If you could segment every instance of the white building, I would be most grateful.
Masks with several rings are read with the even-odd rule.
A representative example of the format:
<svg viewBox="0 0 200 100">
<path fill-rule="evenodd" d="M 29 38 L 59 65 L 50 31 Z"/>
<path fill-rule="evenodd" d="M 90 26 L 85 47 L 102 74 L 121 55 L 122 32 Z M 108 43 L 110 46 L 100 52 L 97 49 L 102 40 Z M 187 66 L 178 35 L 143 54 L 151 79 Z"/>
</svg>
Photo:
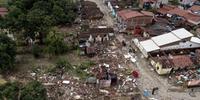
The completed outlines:
<svg viewBox="0 0 200 100">
<path fill-rule="evenodd" d="M 181 49 L 196 48 L 200 48 L 200 39 L 196 37 L 193 37 L 193 34 L 183 28 L 181 28 L 168 33 L 153 37 L 150 39 L 142 41 L 138 41 L 138 39 L 135 39 L 133 40 L 137 47 L 138 47 L 145 57 L 148 57 L 149 55 L 149 53 L 159 51 L 172 50 L 177 49 Z"/>
</svg>

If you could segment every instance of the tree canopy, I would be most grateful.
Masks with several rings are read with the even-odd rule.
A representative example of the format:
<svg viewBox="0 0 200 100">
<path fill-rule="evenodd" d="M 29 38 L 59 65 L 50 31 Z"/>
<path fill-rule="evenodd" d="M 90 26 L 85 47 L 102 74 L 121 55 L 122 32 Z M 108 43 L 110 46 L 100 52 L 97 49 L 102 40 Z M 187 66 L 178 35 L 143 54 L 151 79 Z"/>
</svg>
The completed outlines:
<svg viewBox="0 0 200 100">
<path fill-rule="evenodd" d="M 45 40 L 45 42 L 47 46 L 47 48 L 46 49 L 49 54 L 57 55 L 60 54 L 65 53 L 68 49 L 68 47 L 66 43 L 65 45 L 64 38 L 61 33 L 55 31 L 51 31 L 53 32 L 50 32 Z"/>
<path fill-rule="evenodd" d="M 179 0 L 170 0 L 171 4 L 174 5 L 179 5 Z"/>
<path fill-rule="evenodd" d="M 16 52 L 16 45 L 14 41 L 6 35 L 1 33 L 0 34 L 0 70 L 1 72 L 6 71 L 7 71 L 13 68 L 15 60 Z"/>
<path fill-rule="evenodd" d="M 8 14 L 5 18 L 5 20 L 2 20 L 0 25 L 4 28 L 8 28 L 11 31 L 16 32 L 23 33 L 25 37 L 29 36 L 30 37 L 33 39 L 35 38 L 36 34 L 47 33 L 52 26 L 59 25 L 63 25 L 70 24 L 75 20 L 76 16 L 76 7 L 73 1 L 74 0 L 10 0 L 12 1 L 8 4 L 9 9 L 9 13 Z"/>
<path fill-rule="evenodd" d="M 36 81 L 32 81 L 27 84 L 23 86 L 22 84 L 18 82 L 8 83 L 2 86 L 0 86 L 0 100 L 47 100 L 47 92 L 43 85 L 40 82 Z"/>
<path fill-rule="evenodd" d="M 16 100 L 17 96 L 18 98 L 20 87 L 19 89 L 19 84 L 15 82 L 16 83 L 8 83 L 2 86 L 0 86 L 0 100 Z"/>
<path fill-rule="evenodd" d="M 46 100 L 47 98 L 47 94 L 46 93 L 47 91 L 46 90 L 40 82 L 36 81 L 33 81 L 29 83 L 22 89 L 21 93 L 20 100 Z"/>
</svg>

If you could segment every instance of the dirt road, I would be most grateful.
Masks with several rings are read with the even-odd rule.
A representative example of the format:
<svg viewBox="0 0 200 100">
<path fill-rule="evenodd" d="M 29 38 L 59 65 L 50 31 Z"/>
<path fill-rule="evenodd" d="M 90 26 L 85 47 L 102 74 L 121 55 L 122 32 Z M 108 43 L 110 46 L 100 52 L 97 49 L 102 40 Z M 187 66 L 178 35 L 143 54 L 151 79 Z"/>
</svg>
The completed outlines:
<svg viewBox="0 0 200 100">
<path fill-rule="evenodd" d="M 114 22 L 113 19 L 109 13 L 110 10 L 108 8 L 103 2 L 103 0 L 85 0 L 88 1 L 95 2 L 100 9 L 103 13 L 104 14 L 104 18 L 103 19 L 105 20 L 105 24 L 110 27 L 113 27 L 114 26 Z"/>
<path fill-rule="evenodd" d="M 135 53 L 136 57 L 136 63 L 130 63 L 132 64 L 127 66 L 130 66 L 135 70 L 139 71 L 140 75 L 140 78 L 138 80 L 138 86 L 141 91 L 148 90 L 150 95 L 150 96 L 147 97 L 151 100 L 199 100 L 200 96 L 200 92 L 195 92 L 195 96 L 197 97 L 191 97 L 189 94 L 190 89 L 183 91 L 179 91 L 172 92 L 171 92 L 167 90 L 173 87 L 172 85 L 168 83 L 167 78 L 163 76 L 159 76 L 152 68 L 149 64 L 149 61 L 147 59 L 143 58 L 141 53 L 142 52 L 138 51 Z M 136 46 L 129 40 L 121 34 L 119 34 L 115 37 L 120 41 L 121 40 L 126 40 L 127 46 L 130 44 L 134 47 Z M 159 88 L 155 95 L 151 95 L 152 90 L 154 87 L 158 87 Z M 126 54 L 128 53 L 128 50 L 124 50 L 127 51 L 122 53 Z M 180 88 L 179 86 L 180 90 L 182 90 L 181 86 Z M 200 91 L 200 90 L 196 90 L 199 91 Z"/>
<path fill-rule="evenodd" d="M 191 90 L 186 90 L 182 92 L 169 92 L 168 89 L 173 87 L 172 85 L 168 83 L 167 78 L 163 76 L 159 76 L 152 68 L 149 64 L 149 60 L 148 62 L 147 59 L 143 58 L 141 53 L 139 51 L 136 53 L 137 57 L 137 62 L 132 66 L 136 65 L 136 67 L 132 67 L 135 69 L 140 71 L 141 77 L 139 79 L 139 84 L 138 84 L 141 91 L 144 91 L 146 88 L 151 94 L 151 92 L 154 87 L 158 87 L 159 89 L 156 95 L 152 95 L 148 97 L 151 98 L 155 98 L 157 100 L 199 100 L 200 96 L 200 92 L 197 92 L 195 93 L 196 97 L 192 97 L 189 95 L 189 91 Z"/>
</svg>

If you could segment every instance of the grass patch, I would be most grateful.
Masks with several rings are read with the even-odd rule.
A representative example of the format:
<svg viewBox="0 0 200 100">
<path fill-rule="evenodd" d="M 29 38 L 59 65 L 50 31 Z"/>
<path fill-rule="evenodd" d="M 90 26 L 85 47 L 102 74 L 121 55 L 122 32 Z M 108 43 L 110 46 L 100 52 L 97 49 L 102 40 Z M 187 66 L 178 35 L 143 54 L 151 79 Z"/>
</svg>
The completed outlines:
<svg viewBox="0 0 200 100">
<path fill-rule="evenodd" d="M 3 79 L 1 75 L 0 76 L 0 86 L 6 84 L 7 82 L 7 81 Z"/>
<path fill-rule="evenodd" d="M 80 78 L 80 79 L 84 79 L 92 75 L 87 71 L 91 68 L 89 67 L 91 67 L 97 64 L 92 61 L 85 61 L 79 64 L 75 65 L 73 65 L 66 60 L 62 59 L 59 59 L 54 66 L 47 67 L 49 68 L 45 71 L 48 73 L 55 74 L 58 72 L 59 72 L 63 71 L 72 75 L 72 76 L 76 76 Z"/>
<path fill-rule="evenodd" d="M 8 0 L 0 0 L 0 6 L 4 6 L 7 5 Z"/>
<path fill-rule="evenodd" d="M 75 65 L 75 70 L 74 68 L 73 74 L 82 79 L 86 79 L 88 77 L 92 75 L 88 72 L 89 68 L 95 65 L 95 62 L 91 61 L 86 61 L 84 62 L 83 62 L 79 65 Z"/>
</svg>

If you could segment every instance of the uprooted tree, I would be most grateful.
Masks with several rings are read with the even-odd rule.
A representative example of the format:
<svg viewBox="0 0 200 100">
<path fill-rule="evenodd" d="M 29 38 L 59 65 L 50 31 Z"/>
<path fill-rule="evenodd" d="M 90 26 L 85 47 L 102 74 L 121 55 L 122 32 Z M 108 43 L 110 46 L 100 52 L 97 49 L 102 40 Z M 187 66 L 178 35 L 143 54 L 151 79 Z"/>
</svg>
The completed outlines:
<svg viewBox="0 0 200 100">
<path fill-rule="evenodd" d="M 60 25 L 72 24 L 76 17 L 76 6 L 74 2 L 73 1 L 75 0 L 11 0 L 11 1 L 8 5 L 9 11 L 8 15 L 6 15 L 4 19 L 2 19 L 0 24 L 2 28 L 7 29 L 9 29 L 9 31 L 17 33 L 22 33 L 26 39 L 26 37 L 29 37 L 35 39 L 37 35 L 41 41 L 47 32 L 48 34 L 49 29 L 53 26 Z"/>
</svg>

